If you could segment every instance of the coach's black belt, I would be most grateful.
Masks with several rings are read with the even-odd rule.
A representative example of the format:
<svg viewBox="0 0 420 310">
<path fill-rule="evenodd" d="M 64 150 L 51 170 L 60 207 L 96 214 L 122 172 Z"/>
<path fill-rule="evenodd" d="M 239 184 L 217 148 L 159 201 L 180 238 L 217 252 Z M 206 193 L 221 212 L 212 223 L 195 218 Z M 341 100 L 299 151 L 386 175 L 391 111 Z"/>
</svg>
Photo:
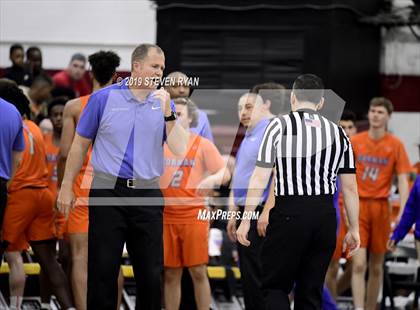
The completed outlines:
<svg viewBox="0 0 420 310">
<path fill-rule="evenodd" d="M 155 188 L 159 188 L 159 177 L 151 179 L 130 178 L 126 178 L 116 177 L 108 174 L 95 172 L 93 177 L 100 182 L 94 181 L 94 186 L 99 185 L 105 183 L 108 185 L 117 185 L 128 188 L 132 189 Z"/>
<path fill-rule="evenodd" d="M 125 186 L 128 188 L 141 188 L 148 187 L 152 185 L 155 185 L 159 183 L 159 179 L 158 178 L 149 180 L 139 179 L 132 178 L 128 179 L 121 178 L 117 178 L 117 183 L 121 185 Z"/>
</svg>

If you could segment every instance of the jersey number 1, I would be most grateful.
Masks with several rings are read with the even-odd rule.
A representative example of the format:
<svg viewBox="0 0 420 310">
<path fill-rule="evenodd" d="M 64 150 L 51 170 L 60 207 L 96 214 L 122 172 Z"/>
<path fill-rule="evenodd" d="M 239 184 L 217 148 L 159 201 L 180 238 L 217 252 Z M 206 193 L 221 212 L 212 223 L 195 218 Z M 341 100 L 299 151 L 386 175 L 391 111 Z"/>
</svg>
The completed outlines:
<svg viewBox="0 0 420 310">
<path fill-rule="evenodd" d="M 30 149 L 29 150 L 30 155 L 33 155 L 34 153 L 34 141 L 33 136 L 31 132 L 28 133 L 29 145 Z"/>
</svg>

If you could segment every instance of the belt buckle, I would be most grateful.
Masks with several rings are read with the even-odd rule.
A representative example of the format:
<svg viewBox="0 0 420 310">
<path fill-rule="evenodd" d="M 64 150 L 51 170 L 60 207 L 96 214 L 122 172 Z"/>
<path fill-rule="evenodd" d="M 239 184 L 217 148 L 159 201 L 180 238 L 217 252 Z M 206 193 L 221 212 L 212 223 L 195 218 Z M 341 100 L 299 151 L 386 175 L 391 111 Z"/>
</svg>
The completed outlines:
<svg viewBox="0 0 420 310">
<path fill-rule="evenodd" d="M 135 181 L 137 180 L 133 178 L 131 179 L 127 179 L 126 187 L 127 186 L 129 188 L 136 188 Z"/>
</svg>

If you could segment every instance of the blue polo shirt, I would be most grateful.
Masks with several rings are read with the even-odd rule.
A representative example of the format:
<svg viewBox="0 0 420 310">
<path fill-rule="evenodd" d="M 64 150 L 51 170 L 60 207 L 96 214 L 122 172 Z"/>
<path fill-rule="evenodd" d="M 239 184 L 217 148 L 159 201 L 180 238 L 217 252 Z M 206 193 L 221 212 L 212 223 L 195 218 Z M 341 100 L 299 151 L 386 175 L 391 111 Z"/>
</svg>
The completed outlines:
<svg viewBox="0 0 420 310">
<path fill-rule="evenodd" d="M 232 185 L 235 205 L 244 207 L 251 176 L 256 166 L 256 163 L 259 150 L 264 134 L 266 128 L 270 121 L 269 119 L 264 119 L 259 122 L 251 131 L 247 131 L 236 155 L 236 162 Z M 261 201 L 262 204 L 267 200 L 269 192 L 269 186 L 271 182 L 271 177 L 264 192 Z"/>
<path fill-rule="evenodd" d="M 12 152 L 15 151 L 20 152 L 24 150 L 25 146 L 21 116 L 15 106 L 0 98 L 0 127 L 1 125 L 0 134 L 0 177 L 9 181 L 10 177 L 12 164 Z"/>
<path fill-rule="evenodd" d="M 206 138 L 211 141 L 214 142 L 214 141 L 210 125 L 207 114 L 203 111 L 202 110 L 198 110 L 198 119 L 197 126 L 195 127 L 190 128 L 190 131 L 196 134 Z"/>
<path fill-rule="evenodd" d="M 163 144 L 166 138 L 164 117 L 160 105 L 162 104 L 150 94 L 144 101 L 137 100 L 127 86 L 125 80 L 121 82 L 102 89 L 92 94 L 80 118 L 76 131 L 80 136 L 94 140 L 91 160 L 91 164 L 95 172 L 99 172 L 123 178 L 138 178 L 147 180 L 159 177 L 163 172 Z M 171 109 L 175 112 L 175 106 L 171 100 Z"/>
</svg>

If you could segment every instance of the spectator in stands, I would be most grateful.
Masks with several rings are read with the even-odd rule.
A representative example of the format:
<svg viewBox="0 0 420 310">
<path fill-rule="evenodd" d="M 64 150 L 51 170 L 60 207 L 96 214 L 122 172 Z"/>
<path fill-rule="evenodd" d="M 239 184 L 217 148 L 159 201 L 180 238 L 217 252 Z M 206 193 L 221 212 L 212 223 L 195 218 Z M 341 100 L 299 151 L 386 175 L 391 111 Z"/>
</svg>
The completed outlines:
<svg viewBox="0 0 420 310">
<path fill-rule="evenodd" d="M 35 78 L 30 88 L 24 86 L 20 86 L 30 103 L 30 107 L 31 113 L 30 119 L 34 121 L 38 125 L 43 119 L 47 117 L 47 107 L 46 102 L 51 96 L 51 91 L 53 87 L 53 82 L 51 78 L 47 75 L 41 75 Z"/>
<path fill-rule="evenodd" d="M 48 76 L 48 74 L 43 70 L 42 65 L 42 54 L 40 48 L 35 46 L 32 46 L 27 49 L 26 54 L 26 63 L 24 64 L 24 68 L 25 72 L 27 72 L 29 76 L 25 81 L 24 79 L 23 85 L 30 87 L 35 79 L 39 76 Z"/>
<path fill-rule="evenodd" d="M 171 100 L 179 97 L 188 97 L 191 95 L 191 91 L 190 87 L 185 82 L 189 79 L 185 74 L 181 72 L 176 71 L 169 74 L 167 78 L 171 80 L 171 86 L 165 88 L 171 96 Z M 207 114 L 203 110 L 198 110 L 198 121 L 196 126 L 189 128 L 193 133 L 197 134 L 206 138 L 213 142 L 214 141 L 210 125 Z"/>
<path fill-rule="evenodd" d="M 77 53 L 72 56 L 69 64 L 67 69 L 57 73 L 53 77 L 54 82 L 56 87 L 64 87 L 72 89 L 75 93 L 77 97 L 86 95 L 91 92 L 91 88 L 84 76 L 85 74 L 86 58 L 83 54 Z"/>
<path fill-rule="evenodd" d="M 71 100 L 76 98 L 75 92 L 71 89 L 64 87 L 59 87 L 55 86 L 53 90 L 51 91 L 51 95 L 53 98 L 58 97 L 64 96 L 68 98 L 68 100 Z"/>
<path fill-rule="evenodd" d="M 10 48 L 9 57 L 12 63 L 12 67 L 6 68 L 5 78 L 15 81 L 19 85 L 21 85 L 30 78 L 29 74 L 24 68 L 24 47 L 20 44 L 13 44 Z"/>
</svg>

